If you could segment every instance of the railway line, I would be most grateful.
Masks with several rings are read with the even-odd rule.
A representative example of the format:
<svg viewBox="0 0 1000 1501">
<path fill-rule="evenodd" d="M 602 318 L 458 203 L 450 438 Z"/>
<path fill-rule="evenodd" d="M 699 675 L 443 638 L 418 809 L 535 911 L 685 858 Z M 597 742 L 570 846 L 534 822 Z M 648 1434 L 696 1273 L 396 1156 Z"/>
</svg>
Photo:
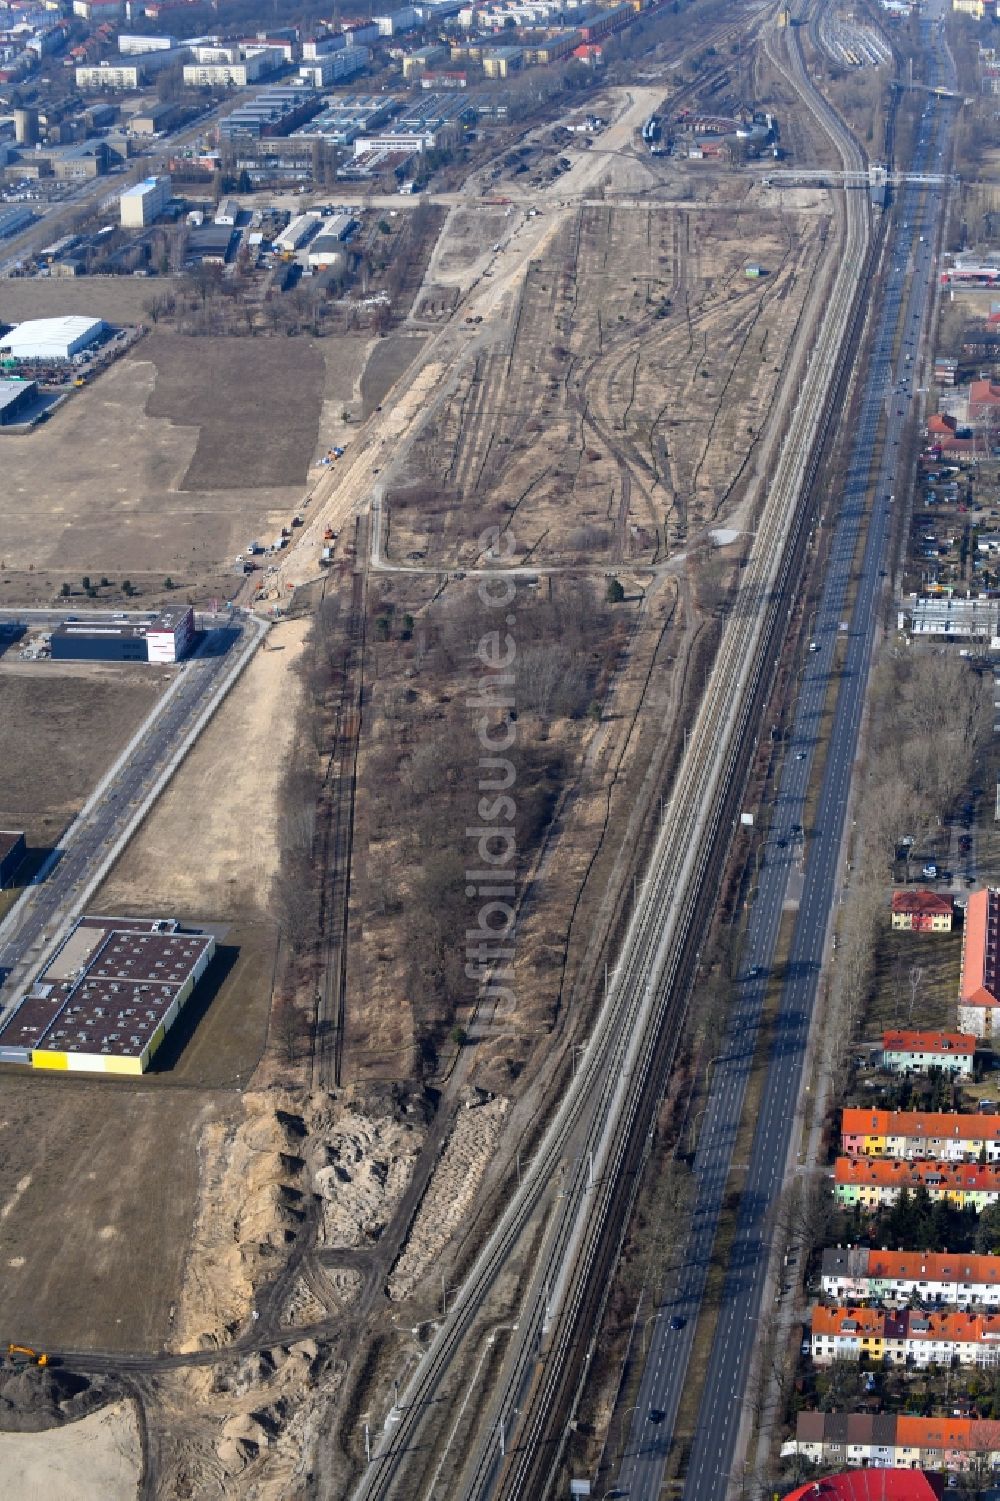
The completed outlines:
<svg viewBox="0 0 1000 1501">
<path fill-rule="evenodd" d="M 321 873 L 319 927 L 323 942 L 323 970 L 318 994 L 313 1059 L 313 1088 L 330 1089 L 341 1086 L 346 1029 L 347 948 L 358 752 L 362 717 L 367 617 L 367 579 L 370 554 L 368 515 L 356 519 L 355 566 L 351 580 L 351 599 L 346 627 L 342 690 L 336 718 L 334 737 L 319 805 L 322 832 L 317 853 Z"/>
<path fill-rule="evenodd" d="M 547 1230 L 506 1352 L 503 1371 L 471 1459 L 453 1493 L 469 1497 L 541 1495 L 558 1456 L 544 1442 L 562 1368 L 580 1336 L 580 1318 L 634 1143 L 643 1136 L 641 1112 L 654 1097 L 666 1023 L 676 1035 L 684 1006 L 680 978 L 699 899 L 746 748 L 753 742 L 753 712 L 770 679 L 772 633 L 789 608 L 790 564 L 803 523 L 800 501 L 830 392 L 837 388 L 842 350 L 868 248 L 868 209 L 848 210 L 845 248 L 740 586 L 651 861 L 598 1022 L 579 1068 L 508 1208 L 478 1258 L 393 1414 L 396 1419 L 381 1435 L 355 1493 L 357 1499 L 423 1495 L 418 1472 L 435 1450 L 432 1426 L 444 1383 L 492 1286 L 539 1208 L 547 1212 Z M 845 152 L 860 154 L 841 126 Z M 499 1443 L 501 1429 L 514 1443 Z"/>
</svg>

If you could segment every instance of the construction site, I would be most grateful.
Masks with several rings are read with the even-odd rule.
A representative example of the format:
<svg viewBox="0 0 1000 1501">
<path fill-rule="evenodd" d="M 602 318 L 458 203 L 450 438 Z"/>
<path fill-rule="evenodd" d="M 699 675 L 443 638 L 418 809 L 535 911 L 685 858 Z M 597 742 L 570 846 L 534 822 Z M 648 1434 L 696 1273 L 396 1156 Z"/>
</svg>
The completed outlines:
<svg viewBox="0 0 1000 1501">
<path fill-rule="evenodd" d="M 733 643 L 749 587 L 783 618 L 764 646 L 776 693 L 792 692 L 825 547 L 812 535 L 815 495 L 780 528 L 771 515 L 789 459 L 782 445 L 814 354 L 828 385 L 809 410 L 832 474 L 845 457 L 849 341 L 859 335 L 839 278 L 879 211 L 823 185 L 777 187 L 757 161 L 651 148 L 648 120 L 721 117 L 747 128 L 767 110 L 794 161 L 828 167 L 847 151 L 799 81 L 795 47 L 822 56 L 811 33 L 695 0 L 630 81 L 604 81 L 591 100 L 607 124 L 591 140 L 554 132 L 554 105 L 455 185 L 428 192 L 418 269 L 389 327 L 190 336 L 165 317 L 36 434 L 5 436 L 0 607 L 51 611 L 75 593 L 107 610 L 188 611 L 231 664 L 209 678 L 209 651 L 145 674 L 135 663 L 0 659 L 18 714 L 0 730 L 3 753 L 16 767 L 0 818 L 40 850 L 72 845 L 78 812 L 113 794 L 117 761 L 196 672 L 216 697 L 164 777 L 107 864 L 75 898 L 78 913 L 125 913 L 123 944 L 170 913 L 184 958 L 114 1079 L 81 1061 L 24 1068 L 16 1022 L 0 1024 L 0 1212 L 7 1226 L 1 1326 L 53 1360 L 0 1373 L 0 1395 L 34 1424 L 99 1432 L 79 1494 L 277 1498 L 490 1494 L 468 1467 L 497 1450 L 492 1405 L 559 1201 L 581 1202 L 595 1149 L 567 1135 L 496 1276 L 467 1315 L 407 1474 L 371 1463 L 402 1419 L 402 1392 L 428 1368 L 536 1154 L 604 1035 L 606 1009 L 673 798 L 689 789 L 691 736 L 722 744 L 730 711 L 702 709 L 714 673 L 747 671 L 751 651 Z M 734 797 L 763 795 L 785 730 L 759 750 L 752 734 L 723 803 L 736 828 L 710 867 L 717 909 L 683 951 L 705 1014 L 672 1013 L 670 1079 L 650 1104 L 649 1158 L 667 1180 L 721 1021 L 716 997 L 757 858 Z M 607 1262 L 615 1322 L 588 1301 L 608 1352 L 579 1376 L 580 1439 L 566 1464 L 593 1465 L 611 1442 L 628 1296 Z M 39 966 L 37 1054 L 62 1052 L 51 1017 L 84 982 Z M 148 291 L 92 277 L 95 317 L 135 318 Z M 3 305 L 26 317 L 65 309 L 66 287 L 21 281 Z M 832 55 L 858 48 L 879 69 L 892 52 L 878 29 L 824 31 Z M 24 1474 L 46 1478 L 22 1433 L 0 1434 Z M 66 754 L 67 705 L 93 732 Z M 788 551 L 804 584 L 762 573 Z M 691 805 L 701 813 L 724 799 L 702 780 Z M 831 307 L 837 335 L 827 354 L 815 334 Z M 76 1231 L 65 1238 L 50 1210 L 57 1194 Z"/>
</svg>

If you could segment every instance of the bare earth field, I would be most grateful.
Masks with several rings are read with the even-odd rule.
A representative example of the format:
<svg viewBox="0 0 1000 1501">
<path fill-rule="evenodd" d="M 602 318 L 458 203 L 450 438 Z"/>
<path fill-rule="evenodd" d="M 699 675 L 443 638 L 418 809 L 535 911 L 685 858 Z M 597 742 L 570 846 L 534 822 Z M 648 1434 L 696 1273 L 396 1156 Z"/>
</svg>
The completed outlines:
<svg viewBox="0 0 1000 1501">
<path fill-rule="evenodd" d="M 277 795 L 290 745 L 302 686 L 294 670 L 305 629 L 303 622 L 284 622 L 271 630 L 267 650 L 259 651 L 172 780 L 99 893 L 101 904 L 111 909 L 123 905 L 211 914 L 220 919 L 245 913 L 268 914 L 271 882 L 280 858 Z"/>
<path fill-rule="evenodd" d="M 5 770 L 0 782 L 0 827 L 25 830 L 29 845 L 51 846 L 75 815 L 100 778 L 141 724 L 170 680 L 170 670 L 106 664 L 21 663 L 7 656 L 0 660 L 0 758 Z"/>
<path fill-rule="evenodd" d="M 368 416 L 382 401 L 394 383 L 418 355 L 425 341 L 423 336 L 402 333 L 392 335 L 376 342 L 368 359 L 361 382 L 361 388 L 364 404 L 364 417 Z"/>
<path fill-rule="evenodd" d="M 169 1335 L 169 1306 L 178 1298 L 185 1249 L 197 1201 L 199 1131 L 218 1107 L 211 1097 L 190 1090 L 138 1089 L 125 1082 L 48 1080 L 12 1068 L 4 1070 L 0 1139 L 0 1220 L 3 1230 L 0 1324 L 14 1338 L 41 1348 L 158 1348 Z"/>
</svg>

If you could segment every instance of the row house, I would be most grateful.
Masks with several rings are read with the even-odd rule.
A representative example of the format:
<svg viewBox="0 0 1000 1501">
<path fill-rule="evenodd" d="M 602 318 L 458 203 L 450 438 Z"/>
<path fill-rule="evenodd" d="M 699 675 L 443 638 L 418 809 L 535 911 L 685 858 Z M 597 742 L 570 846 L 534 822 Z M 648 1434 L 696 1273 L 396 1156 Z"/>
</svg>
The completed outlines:
<svg viewBox="0 0 1000 1501">
<path fill-rule="evenodd" d="M 841 1150 L 848 1156 L 888 1157 L 906 1160 L 933 1159 L 945 1162 L 985 1161 L 991 1163 L 1000 1162 L 1000 1115 L 946 1112 L 894 1111 L 860 1108 L 846 1108 L 842 1111 Z"/>
<path fill-rule="evenodd" d="M 871 1300 L 886 1303 L 904 1303 L 916 1298 L 925 1304 L 976 1306 L 1000 1310 L 1000 1256 L 973 1254 L 879 1250 L 861 1246 L 837 1247 L 824 1250 L 821 1271 L 822 1295 L 840 1302 Z"/>
<path fill-rule="evenodd" d="M 992 1420 L 908 1416 L 910 1415 L 800 1412 L 797 1416 L 795 1437 L 782 1445 L 782 1458 L 800 1457 L 825 1467 L 888 1468 L 959 1472 L 983 1465 L 1000 1471 L 1000 1422 Z"/>
<path fill-rule="evenodd" d="M 976 1040 L 972 1034 L 953 1032 L 896 1030 L 884 1030 L 882 1045 L 882 1068 L 893 1073 L 925 1073 L 936 1068 L 953 1075 L 972 1078 Z"/>
<path fill-rule="evenodd" d="M 875 1208 L 894 1203 L 904 1187 L 912 1193 L 920 1187 L 926 1188 L 932 1201 L 947 1200 L 959 1208 L 972 1209 L 977 1213 L 1000 1201 L 1000 1168 L 992 1165 L 879 1159 L 860 1157 L 841 1157 L 835 1160 L 833 1175 L 835 1200 L 845 1207 Z"/>
<path fill-rule="evenodd" d="M 844 1305 L 832 1307 L 819 1306 L 813 1310 L 810 1342 L 812 1358 L 820 1365 L 839 1359 L 867 1358 L 875 1362 L 923 1368 L 956 1363 L 962 1366 L 993 1367 L 1000 1365 L 1000 1312 L 925 1311 L 908 1308 L 894 1310 Z"/>
</svg>

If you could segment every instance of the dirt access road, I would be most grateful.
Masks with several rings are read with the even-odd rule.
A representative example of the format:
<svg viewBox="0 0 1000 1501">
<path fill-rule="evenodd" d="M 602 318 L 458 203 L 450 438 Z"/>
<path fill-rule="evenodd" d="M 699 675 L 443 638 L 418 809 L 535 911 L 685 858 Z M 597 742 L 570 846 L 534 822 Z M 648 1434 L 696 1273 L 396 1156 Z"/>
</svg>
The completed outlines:
<svg viewBox="0 0 1000 1501">
<path fill-rule="evenodd" d="M 579 203 L 599 186 L 617 155 L 631 143 L 634 133 L 663 100 L 662 86 L 617 91 L 619 112 L 603 136 L 600 153 L 570 147 L 566 153 L 574 164 L 556 183 L 533 196 L 540 213 L 531 218 L 526 207 L 513 214 L 499 251 L 489 253 L 486 266 L 475 262 L 470 268 L 470 284 L 447 325 L 429 342 L 394 389 L 392 403 L 368 419 L 345 458 L 321 476 L 308 494 L 316 508 L 274 577 L 282 596 L 318 576 L 324 529 L 342 530 L 353 515 L 367 508 L 380 475 L 402 463 L 408 446 L 431 409 L 432 398 L 442 399 L 458 362 L 491 343 L 495 335 L 493 326 L 524 276 L 530 261 L 544 251 Z M 478 201 L 478 188 L 470 184 L 469 201 Z M 481 317 L 481 325 L 465 324 L 466 317 Z"/>
</svg>

